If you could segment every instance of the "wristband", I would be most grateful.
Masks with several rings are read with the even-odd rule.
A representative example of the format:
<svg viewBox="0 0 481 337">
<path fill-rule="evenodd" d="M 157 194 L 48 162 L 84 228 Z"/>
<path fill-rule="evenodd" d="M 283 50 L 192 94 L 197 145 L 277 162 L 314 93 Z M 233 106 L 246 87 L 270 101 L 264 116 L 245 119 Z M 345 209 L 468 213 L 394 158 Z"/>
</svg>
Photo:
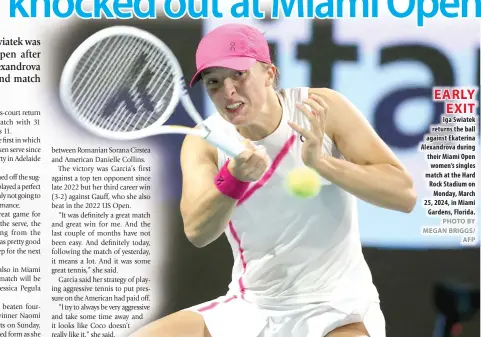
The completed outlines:
<svg viewBox="0 0 481 337">
<path fill-rule="evenodd" d="M 220 192 L 225 195 L 233 199 L 238 200 L 243 196 L 249 186 L 249 182 L 245 182 L 241 181 L 232 175 L 228 169 L 229 160 L 228 159 L 224 165 L 221 168 L 216 176 L 214 180 L 215 185 Z"/>
</svg>

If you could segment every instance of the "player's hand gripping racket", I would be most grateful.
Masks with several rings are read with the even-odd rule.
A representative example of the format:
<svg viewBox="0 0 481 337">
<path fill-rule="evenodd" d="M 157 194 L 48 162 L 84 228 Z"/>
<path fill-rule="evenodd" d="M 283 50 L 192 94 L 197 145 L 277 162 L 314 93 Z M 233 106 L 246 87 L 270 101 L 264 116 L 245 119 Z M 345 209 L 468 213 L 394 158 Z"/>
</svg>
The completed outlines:
<svg viewBox="0 0 481 337">
<path fill-rule="evenodd" d="M 202 118 L 194 106 L 186 89 L 181 68 L 172 51 L 160 40 L 148 32 L 133 27 L 117 26 L 100 30 L 88 38 L 74 51 L 65 65 L 60 82 L 60 96 L 65 109 L 84 127 L 96 135 L 107 138 L 121 140 L 129 140 L 147 137 L 158 134 L 189 134 L 201 137 L 222 150 L 231 157 L 235 157 L 246 149 L 239 140 L 228 136 L 220 130 L 212 130 L 205 126 Z M 174 112 L 180 100 L 188 115 L 201 127 L 196 129 L 184 126 L 163 125 Z"/>
</svg>

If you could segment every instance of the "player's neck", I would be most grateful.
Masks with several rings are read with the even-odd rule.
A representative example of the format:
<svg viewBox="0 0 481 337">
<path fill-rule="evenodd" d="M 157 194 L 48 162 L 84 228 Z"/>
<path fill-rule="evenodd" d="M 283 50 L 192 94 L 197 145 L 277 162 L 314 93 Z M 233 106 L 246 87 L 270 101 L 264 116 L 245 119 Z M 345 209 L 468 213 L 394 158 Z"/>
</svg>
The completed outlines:
<svg viewBox="0 0 481 337">
<path fill-rule="evenodd" d="M 263 111 L 259 115 L 257 119 L 252 123 L 246 126 L 240 127 L 237 128 L 238 132 L 245 138 L 249 139 L 253 141 L 257 141 L 265 138 L 274 132 L 278 127 L 281 121 L 282 117 L 282 107 L 281 103 L 277 94 L 274 90 L 269 90 L 265 107 Z"/>
</svg>

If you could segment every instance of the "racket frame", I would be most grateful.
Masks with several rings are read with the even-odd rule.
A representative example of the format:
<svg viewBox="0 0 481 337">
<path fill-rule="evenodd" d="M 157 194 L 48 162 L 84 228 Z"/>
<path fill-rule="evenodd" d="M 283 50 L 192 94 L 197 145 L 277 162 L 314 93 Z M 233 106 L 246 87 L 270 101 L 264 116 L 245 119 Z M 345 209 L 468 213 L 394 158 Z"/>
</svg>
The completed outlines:
<svg viewBox="0 0 481 337">
<path fill-rule="evenodd" d="M 139 28 L 128 26 L 113 26 L 101 30 L 91 35 L 76 48 L 66 63 L 62 72 L 59 89 L 61 102 L 71 117 L 91 133 L 101 137 L 116 140 L 133 140 L 161 134 L 181 134 L 198 136 L 224 151 L 228 156 L 235 157 L 246 149 L 240 140 L 226 134 L 220 130 L 212 130 L 205 125 L 203 119 L 194 105 L 186 88 L 182 70 L 177 59 L 169 47 L 161 40 L 152 34 Z M 139 130 L 117 132 L 101 129 L 81 118 L 75 113 L 76 109 L 70 92 L 75 69 L 85 53 L 97 43 L 112 36 L 130 36 L 143 39 L 161 50 L 167 58 L 173 70 L 174 83 L 172 97 L 160 119 L 143 129 Z M 174 112 L 180 101 L 190 117 L 200 128 L 193 128 L 180 125 L 163 125 Z"/>
</svg>

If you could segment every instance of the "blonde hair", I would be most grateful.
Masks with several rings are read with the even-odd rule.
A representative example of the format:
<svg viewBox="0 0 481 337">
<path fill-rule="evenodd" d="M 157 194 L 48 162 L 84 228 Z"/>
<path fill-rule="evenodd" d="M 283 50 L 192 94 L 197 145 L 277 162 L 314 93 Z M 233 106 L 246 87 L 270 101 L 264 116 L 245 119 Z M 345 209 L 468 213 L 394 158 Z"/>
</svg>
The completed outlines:
<svg viewBox="0 0 481 337">
<path fill-rule="evenodd" d="M 275 68 L 275 76 L 272 85 L 275 91 L 278 92 L 280 89 L 280 73 L 279 69 L 276 65 L 272 63 L 270 64 L 266 63 L 262 63 L 266 71 L 270 66 L 274 66 Z"/>
<path fill-rule="evenodd" d="M 279 91 L 280 89 L 280 72 L 279 68 L 275 65 L 274 65 L 276 70 L 275 75 L 275 77 L 273 83 L 273 88 L 276 90 L 274 91 Z"/>
</svg>

